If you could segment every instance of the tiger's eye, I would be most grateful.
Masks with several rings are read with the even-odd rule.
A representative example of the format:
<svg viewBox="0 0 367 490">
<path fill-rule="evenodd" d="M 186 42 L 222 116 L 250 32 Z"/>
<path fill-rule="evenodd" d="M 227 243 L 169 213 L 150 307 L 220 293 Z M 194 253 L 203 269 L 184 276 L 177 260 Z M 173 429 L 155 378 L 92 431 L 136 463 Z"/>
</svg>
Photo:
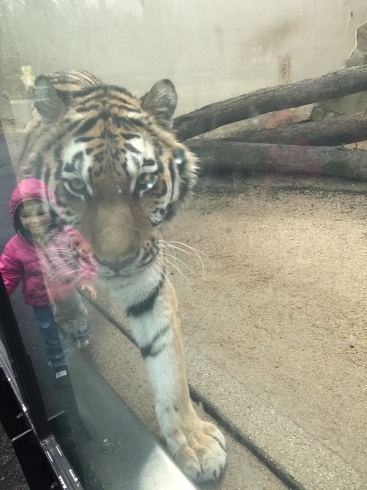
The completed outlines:
<svg viewBox="0 0 367 490">
<path fill-rule="evenodd" d="M 138 177 L 137 181 L 141 186 L 145 186 L 147 189 L 151 189 L 155 184 L 157 181 L 157 177 L 155 174 L 151 173 L 143 173 Z"/>
<path fill-rule="evenodd" d="M 81 191 L 85 186 L 85 184 L 83 180 L 77 178 L 73 178 L 69 183 L 70 187 L 74 190 L 77 191 Z"/>
</svg>

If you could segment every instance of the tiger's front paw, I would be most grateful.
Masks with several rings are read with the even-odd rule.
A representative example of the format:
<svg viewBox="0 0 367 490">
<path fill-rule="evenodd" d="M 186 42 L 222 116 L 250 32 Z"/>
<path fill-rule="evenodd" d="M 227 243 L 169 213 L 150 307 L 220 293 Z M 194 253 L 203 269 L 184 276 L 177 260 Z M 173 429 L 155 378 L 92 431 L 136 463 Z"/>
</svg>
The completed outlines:
<svg viewBox="0 0 367 490">
<path fill-rule="evenodd" d="M 203 421 L 195 415 L 195 420 L 188 424 L 185 423 L 174 426 L 171 432 L 166 438 L 168 446 L 178 465 L 187 476 L 198 483 L 217 480 L 223 471 L 226 463 L 227 456 L 225 438 L 219 429 L 212 424 Z"/>
</svg>

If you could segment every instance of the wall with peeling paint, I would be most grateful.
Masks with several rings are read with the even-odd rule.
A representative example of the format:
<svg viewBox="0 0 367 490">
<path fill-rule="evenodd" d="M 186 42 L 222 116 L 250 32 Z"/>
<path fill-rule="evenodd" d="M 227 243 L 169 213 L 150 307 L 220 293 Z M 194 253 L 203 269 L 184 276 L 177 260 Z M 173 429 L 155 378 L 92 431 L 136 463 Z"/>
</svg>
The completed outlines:
<svg viewBox="0 0 367 490">
<path fill-rule="evenodd" d="M 5 75 L 4 83 L 12 98 L 23 98 L 24 88 L 21 81 L 21 66 L 30 64 L 35 75 L 67 67 L 79 67 L 90 71 L 109 83 L 122 85 L 139 96 L 160 78 L 170 78 L 175 83 L 179 96 L 178 114 L 187 112 L 203 105 L 262 87 L 317 76 L 343 67 L 355 45 L 355 31 L 357 26 L 367 20 L 367 0 L 133 0 L 23 0 L 8 0 L 0 4 L 0 23 L 2 30 L 2 70 Z"/>
</svg>

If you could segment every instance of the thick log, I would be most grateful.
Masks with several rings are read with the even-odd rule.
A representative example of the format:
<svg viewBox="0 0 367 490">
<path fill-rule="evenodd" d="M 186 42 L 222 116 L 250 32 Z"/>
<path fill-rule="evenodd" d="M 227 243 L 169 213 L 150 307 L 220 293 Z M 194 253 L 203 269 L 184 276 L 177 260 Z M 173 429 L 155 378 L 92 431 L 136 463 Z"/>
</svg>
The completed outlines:
<svg viewBox="0 0 367 490">
<path fill-rule="evenodd" d="M 318 147 L 287 145 L 278 145 L 254 143 L 229 142 L 222 139 L 198 139 L 189 141 L 185 144 L 200 158 L 200 174 L 205 175 L 219 173 L 226 169 L 240 172 L 269 174 L 273 172 L 292 175 L 303 174 L 315 176 L 330 176 L 367 181 L 367 152 L 362 150 L 350 150 L 339 147 Z"/>
<path fill-rule="evenodd" d="M 339 116 L 331 118 L 326 118 L 319 121 L 302 123 L 270 129 L 265 129 L 248 132 L 244 131 L 235 135 L 222 138 L 225 141 L 231 141 L 255 143 L 266 143 L 292 145 L 333 146 L 338 146 L 357 142 L 367 140 L 367 111 L 355 114 Z"/>
<path fill-rule="evenodd" d="M 177 132 L 179 139 L 185 140 L 227 124 L 256 116 L 260 114 L 291 108 L 360 92 L 367 90 L 367 66 L 349 68 L 333 72 L 323 76 L 285 85 L 260 89 L 250 93 L 208 105 L 202 108 L 176 118 L 173 122 L 173 129 Z"/>
</svg>

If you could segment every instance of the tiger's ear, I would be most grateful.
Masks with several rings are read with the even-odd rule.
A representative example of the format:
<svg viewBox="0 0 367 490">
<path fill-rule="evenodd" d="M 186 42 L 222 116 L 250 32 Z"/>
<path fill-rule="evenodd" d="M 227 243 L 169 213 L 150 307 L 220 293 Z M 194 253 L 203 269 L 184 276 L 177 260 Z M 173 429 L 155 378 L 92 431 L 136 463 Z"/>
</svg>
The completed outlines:
<svg viewBox="0 0 367 490">
<path fill-rule="evenodd" d="M 174 85 L 170 80 L 166 79 L 157 82 L 148 93 L 141 98 L 142 108 L 148 113 L 154 116 L 159 125 L 164 128 L 170 128 L 172 116 L 176 108 L 178 99 Z"/>
<path fill-rule="evenodd" d="M 35 106 L 42 117 L 49 121 L 53 121 L 57 119 L 59 115 L 65 111 L 66 107 L 54 88 L 50 79 L 43 75 L 37 77 L 35 83 L 34 96 L 34 100 Z"/>
</svg>

